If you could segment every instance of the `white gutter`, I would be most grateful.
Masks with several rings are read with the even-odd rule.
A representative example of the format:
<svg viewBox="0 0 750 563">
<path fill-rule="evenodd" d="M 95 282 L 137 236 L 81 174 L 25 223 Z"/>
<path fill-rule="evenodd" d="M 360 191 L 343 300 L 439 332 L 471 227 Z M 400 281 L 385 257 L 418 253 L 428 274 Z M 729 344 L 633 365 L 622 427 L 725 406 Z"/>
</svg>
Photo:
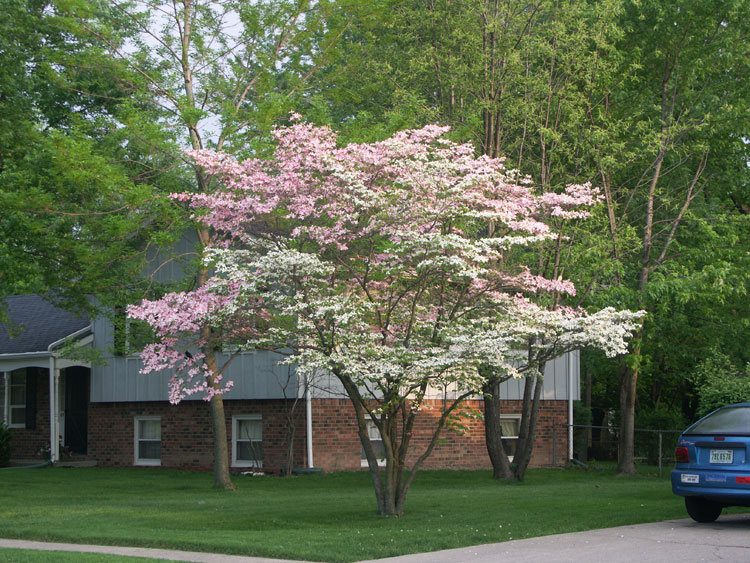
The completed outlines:
<svg viewBox="0 0 750 563">
<path fill-rule="evenodd" d="M 3 396 L 0 398 L 3 402 L 3 418 L 2 423 L 7 427 L 9 424 L 9 392 L 10 372 L 3 372 L 3 390 L 4 388 Z"/>
<path fill-rule="evenodd" d="M 21 359 L 28 358 L 47 357 L 49 354 L 49 352 L 41 351 L 36 352 L 16 353 L 12 353 L 0 354 L 0 360 L 7 359 Z"/>
<path fill-rule="evenodd" d="M 82 335 L 92 331 L 94 325 L 90 324 L 81 329 L 56 341 L 52 342 L 47 348 L 47 352 L 51 354 L 53 349 L 59 347 L 63 343 L 68 340 L 74 339 Z"/>
<path fill-rule="evenodd" d="M 309 373 L 305 373 L 305 390 L 306 412 L 306 436 L 307 458 L 307 467 L 311 469 L 314 467 L 313 456 L 312 425 L 312 399 L 310 379 Z"/>
<path fill-rule="evenodd" d="M 573 445 L 573 426 L 574 422 L 573 411 L 573 387 L 574 379 L 573 375 L 574 365 L 574 352 L 570 351 L 568 354 L 568 460 L 572 460 L 574 458 Z"/>
<path fill-rule="evenodd" d="M 58 388 L 57 383 L 59 376 L 58 370 L 56 368 L 56 359 L 50 350 L 49 363 L 49 388 L 50 424 L 50 462 L 54 464 L 57 460 L 59 455 L 58 429 L 59 423 L 57 412 L 57 392 Z"/>
</svg>

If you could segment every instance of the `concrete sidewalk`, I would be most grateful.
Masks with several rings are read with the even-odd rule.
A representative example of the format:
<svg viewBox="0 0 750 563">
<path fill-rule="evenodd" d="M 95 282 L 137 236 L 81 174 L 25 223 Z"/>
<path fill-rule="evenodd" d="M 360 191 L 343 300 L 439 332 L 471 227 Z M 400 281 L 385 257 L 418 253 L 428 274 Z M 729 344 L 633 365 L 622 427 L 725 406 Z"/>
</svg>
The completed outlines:
<svg viewBox="0 0 750 563">
<path fill-rule="evenodd" d="M 51 551 L 60 551 L 86 553 L 94 553 L 118 555 L 201 563 L 294 563 L 286 560 L 219 554 L 150 548 L 107 546 L 45 542 L 18 540 L 0 539 L 0 548 L 12 548 Z M 0 552 L 0 561 L 2 557 Z"/>
<path fill-rule="evenodd" d="M 494 563 L 500 561 L 519 563 L 602 563 L 644 563 L 701 562 L 747 563 L 750 559 L 750 514 L 721 516 L 717 522 L 710 524 L 699 524 L 687 519 L 588 531 L 409 555 L 377 560 L 381 563 Z M 112 554 L 204 563 L 284 563 L 280 560 L 160 549 L 51 543 L 0 539 L 0 547 Z"/>
</svg>

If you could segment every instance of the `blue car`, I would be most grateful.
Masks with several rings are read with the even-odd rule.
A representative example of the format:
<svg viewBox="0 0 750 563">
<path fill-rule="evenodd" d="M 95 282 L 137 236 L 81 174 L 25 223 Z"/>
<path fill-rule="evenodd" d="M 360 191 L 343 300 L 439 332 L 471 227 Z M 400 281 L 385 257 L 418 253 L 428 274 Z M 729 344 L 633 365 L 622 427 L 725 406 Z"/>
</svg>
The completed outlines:
<svg viewBox="0 0 750 563">
<path fill-rule="evenodd" d="M 685 497 L 686 509 L 691 518 L 698 522 L 712 522 L 716 520 L 725 506 L 750 506 L 750 403 L 741 403 L 723 407 L 709 414 L 691 426 L 681 435 L 675 452 L 677 464 L 671 474 L 672 491 L 676 494 Z"/>
</svg>

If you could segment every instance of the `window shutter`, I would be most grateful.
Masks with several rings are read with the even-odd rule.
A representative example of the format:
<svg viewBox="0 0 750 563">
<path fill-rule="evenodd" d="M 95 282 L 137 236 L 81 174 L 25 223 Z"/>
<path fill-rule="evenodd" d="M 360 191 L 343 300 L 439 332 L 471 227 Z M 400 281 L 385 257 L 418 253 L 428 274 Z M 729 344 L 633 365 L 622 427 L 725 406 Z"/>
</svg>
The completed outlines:
<svg viewBox="0 0 750 563">
<path fill-rule="evenodd" d="M 26 387 L 26 407 L 25 411 L 26 419 L 26 429 L 32 430 L 36 429 L 36 411 L 37 403 L 36 399 L 37 383 L 37 379 L 38 369 L 27 369 L 25 381 Z"/>
</svg>

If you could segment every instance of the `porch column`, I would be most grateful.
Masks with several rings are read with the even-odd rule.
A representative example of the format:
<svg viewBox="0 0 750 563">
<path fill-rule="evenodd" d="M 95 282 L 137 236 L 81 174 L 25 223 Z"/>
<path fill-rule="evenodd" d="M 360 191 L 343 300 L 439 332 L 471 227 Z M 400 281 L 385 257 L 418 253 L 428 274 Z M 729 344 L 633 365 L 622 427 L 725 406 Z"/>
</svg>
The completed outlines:
<svg viewBox="0 0 750 563">
<path fill-rule="evenodd" d="M 10 372 L 3 372 L 4 384 L 3 388 L 4 390 L 3 396 L 0 398 L 3 402 L 3 418 L 2 422 L 7 428 L 9 421 L 9 396 Z"/>
<path fill-rule="evenodd" d="M 59 460 L 59 424 L 58 405 L 59 383 L 60 370 L 56 368 L 56 361 L 54 356 L 50 356 L 49 365 L 49 386 L 50 420 L 50 461 L 54 463 Z"/>
</svg>

